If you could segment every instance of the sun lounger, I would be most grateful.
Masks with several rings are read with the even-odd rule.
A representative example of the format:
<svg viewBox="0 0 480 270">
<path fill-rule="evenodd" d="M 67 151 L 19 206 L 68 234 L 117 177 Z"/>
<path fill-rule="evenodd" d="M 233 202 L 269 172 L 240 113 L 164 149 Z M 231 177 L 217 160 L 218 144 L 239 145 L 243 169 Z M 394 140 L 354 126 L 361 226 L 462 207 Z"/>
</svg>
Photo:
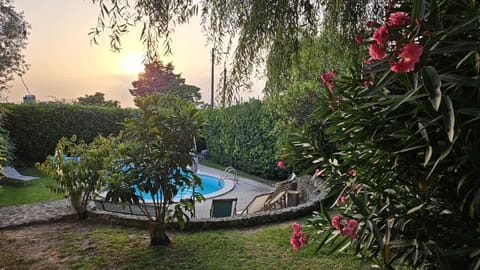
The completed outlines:
<svg viewBox="0 0 480 270">
<path fill-rule="evenodd" d="M 270 192 L 271 193 L 266 193 L 255 196 L 245 208 L 237 214 L 241 215 L 246 214 L 251 214 L 265 210 L 264 209 L 265 203 L 272 193 Z"/>
<path fill-rule="evenodd" d="M 3 168 L 3 174 L 5 177 L 6 178 L 14 180 L 17 180 L 24 181 L 24 183 L 27 181 L 36 180 L 34 179 L 39 179 L 39 177 L 31 176 L 26 176 L 19 173 L 14 167 L 6 166 L 4 167 Z"/>
<path fill-rule="evenodd" d="M 294 183 L 295 175 L 293 174 L 286 180 L 282 181 L 275 184 L 275 190 L 272 192 L 261 194 L 254 197 L 251 201 L 242 211 L 237 214 L 241 215 L 246 214 L 251 214 L 262 211 L 266 211 L 284 208 L 287 207 L 287 197 L 288 191 L 296 184 Z"/>
</svg>

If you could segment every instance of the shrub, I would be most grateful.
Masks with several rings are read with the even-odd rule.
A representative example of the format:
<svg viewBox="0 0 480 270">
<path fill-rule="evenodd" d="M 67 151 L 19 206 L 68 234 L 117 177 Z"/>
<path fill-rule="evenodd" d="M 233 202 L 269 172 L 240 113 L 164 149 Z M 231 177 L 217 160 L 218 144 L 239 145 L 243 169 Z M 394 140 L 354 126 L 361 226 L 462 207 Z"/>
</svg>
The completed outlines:
<svg viewBox="0 0 480 270">
<path fill-rule="evenodd" d="M 61 138 L 57 144 L 54 156 L 48 156 L 43 163 L 37 163 L 36 166 L 39 170 L 48 175 L 52 178 L 55 184 L 50 186 L 51 190 L 69 197 L 72 205 L 80 219 L 87 218 L 87 204 L 94 194 L 95 190 L 100 190 L 102 187 L 102 180 L 104 165 L 104 159 L 108 158 L 111 152 L 117 144 L 115 137 L 108 137 L 98 136 L 89 144 L 83 142 L 76 143 L 77 138 L 74 135 L 71 139 Z"/>
<path fill-rule="evenodd" d="M 102 107 L 74 105 L 59 103 L 40 103 L 38 104 L 4 104 L 7 111 L 6 129 L 10 132 L 11 141 L 15 146 L 15 152 L 16 162 L 28 165 L 45 160 L 45 157 L 53 154 L 56 145 L 60 138 L 75 135 L 78 139 L 89 143 L 99 134 L 107 136 L 111 134 L 116 135 L 122 128 L 121 122 L 135 110 L 110 107 Z"/>
<path fill-rule="evenodd" d="M 281 170 L 276 166 L 277 162 L 276 147 L 277 135 L 274 130 L 276 120 L 275 116 L 267 111 L 261 101 L 253 100 L 252 101 L 222 109 L 217 109 L 209 111 L 208 116 L 208 123 L 206 127 L 205 136 L 209 157 L 215 161 L 226 166 L 231 166 L 249 173 L 272 179 L 277 179 L 286 177 L 286 172 Z"/>
<path fill-rule="evenodd" d="M 392 269 L 402 264 L 415 268 L 450 269 L 478 269 L 480 265 L 479 224 L 480 210 L 479 160 L 480 100 L 479 66 L 480 12 L 478 1 L 395 1 L 386 11 L 385 21 L 373 24 L 375 32 L 369 46 L 371 58 L 361 72 L 337 78 L 331 74 L 322 77 L 327 87 L 323 91 L 324 98 L 314 117 L 322 120 L 326 139 L 338 149 L 329 156 L 317 150 L 316 156 L 308 157 L 317 161 L 318 175 L 323 174 L 328 184 L 333 187 L 337 199 L 331 210 L 318 212 L 311 222 L 320 230 L 329 232 L 320 245 L 331 244 L 332 250 L 342 250 L 343 246 L 354 245 L 364 261 L 369 260 L 381 268 Z M 342 231 L 347 226 L 340 221 L 354 219 L 356 237 Z M 298 139 L 295 145 L 298 149 L 313 145 L 311 141 Z M 330 217 L 332 210 L 336 217 Z M 353 168 L 356 174 L 349 173 Z"/>
</svg>

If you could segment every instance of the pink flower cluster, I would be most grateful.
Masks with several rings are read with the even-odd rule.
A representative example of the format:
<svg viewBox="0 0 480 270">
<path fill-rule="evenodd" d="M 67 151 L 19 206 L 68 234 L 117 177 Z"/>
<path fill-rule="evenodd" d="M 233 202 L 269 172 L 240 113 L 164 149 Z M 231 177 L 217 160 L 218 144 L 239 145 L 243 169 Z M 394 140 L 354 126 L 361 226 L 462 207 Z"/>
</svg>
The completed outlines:
<svg viewBox="0 0 480 270">
<path fill-rule="evenodd" d="M 343 235 L 351 237 L 354 239 L 358 239 L 358 234 L 356 233 L 355 232 L 358 227 L 358 223 L 359 222 L 354 219 L 347 219 L 345 223 L 343 220 L 341 215 L 337 215 L 332 219 L 331 223 L 334 228 L 339 231 Z M 343 223 L 343 221 L 345 224 L 341 224 Z"/>
<path fill-rule="evenodd" d="M 418 32 L 414 33 L 411 32 L 408 27 L 410 23 L 410 16 L 407 12 L 396 12 L 390 13 L 387 19 L 387 22 L 379 26 L 374 32 L 372 37 L 372 41 L 369 47 L 369 52 L 370 58 L 364 62 L 369 63 L 373 60 L 380 60 L 385 58 L 390 55 L 393 59 L 389 61 L 390 69 L 394 72 L 410 72 L 414 70 L 417 63 L 420 62 L 420 58 L 423 54 L 424 47 L 420 42 Z M 369 27 L 375 27 L 379 24 L 373 21 L 369 21 L 365 24 Z M 421 26 L 424 21 L 417 19 L 416 23 Z M 356 35 L 355 40 L 360 43 L 361 38 Z M 428 36 L 427 30 L 421 35 Z"/>
<path fill-rule="evenodd" d="M 321 78 L 324 84 L 327 85 L 328 88 L 331 93 L 333 93 L 335 80 L 334 79 L 336 78 L 337 74 L 335 70 L 333 69 L 329 72 L 327 72 L 321 75 Z"/>
<path fill-rule="evenodd" d="M 285 169 L 286 168 L 285 164 L 283 160 L 279 160 L 277 163 L 277 166 L 281 169 Z"/>
<path fill-rule="evenodd" d="M 301 230 L 300 224 L 296 223 L 295 223 L 293 224 L 292 225 L 293 231 L 292 235 L 290 239 L 290 242 L 294 250 L 299 251 L 302 246 L 306 246 L 308 243 L 309 236 L 308 234 L 304 234 Z"/>
</svg>

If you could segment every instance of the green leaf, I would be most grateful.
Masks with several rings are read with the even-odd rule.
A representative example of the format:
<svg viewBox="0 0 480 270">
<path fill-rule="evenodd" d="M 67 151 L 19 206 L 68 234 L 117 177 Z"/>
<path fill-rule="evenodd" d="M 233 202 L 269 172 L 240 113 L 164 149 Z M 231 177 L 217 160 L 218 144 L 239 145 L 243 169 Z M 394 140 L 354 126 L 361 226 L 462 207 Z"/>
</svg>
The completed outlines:
<svg viewBox="0 0 480 270">
<path fill-rule="evenodd" d="M 440 77 L 434 67 L 429 66 L 425 66 L 422 70 L 422 76 L 424 80 L 424 83 L 425 87 L 429 94 L 429 99 L 435 111 L 438 111 L 441 102 L 441 98 L 442 94 L 440 89 L 441 87 L 441 82 Z"/>
<path fill-rule="evenodd" d="M 423 166 L 426 167 L 432 156 L 433 150 L 431 146 L 429 145 L 426 150 L 425 155 Z"/>
<path fill-rule="evenodd" d="M 416 24 L 416 19 L 420 19 L 424 18 L 425 8 L 425 1 L 423 0 L 415 0 L 413 4 L 412 9 L 411 24 L 414 25 Z"/>
<path fill-rule="evenodd" d="M 446 81 L 452 82 L 452 83 L 464 86 L 480 88 L 480 79 L 474 79 L 470 77 L 463 76 L 455 74 L 441 74 L 440 77 L 441 80 Z"/>
<path fill-rule="evenodd" d="M 415 207 L 414 207 L 407 211 L 407 215 L 411 215 L 413 213 L 421 209 L 426 204 L 424 203 L 423 203 L 419 205 Z"/>
<path fill-rule="evenodd" d="M 453 105 L 451 100 L 449 96 L 445 96 L 444 98 L 443 107 L 443 117 L 446 130 L 448 138 L 450 142 L 453 142 L 454 132 L 455 118 Z"/>
<path fill-rule="evenodd" d="M 395 73 L 390 70 L 384 74 L 384 75 L 370 91 L 366 94 L 365 93 L 365 97 L 369 97 L 374 95 L 381 89 L 386 85 L 394 78 L 397 73 Z"/>
</svg>

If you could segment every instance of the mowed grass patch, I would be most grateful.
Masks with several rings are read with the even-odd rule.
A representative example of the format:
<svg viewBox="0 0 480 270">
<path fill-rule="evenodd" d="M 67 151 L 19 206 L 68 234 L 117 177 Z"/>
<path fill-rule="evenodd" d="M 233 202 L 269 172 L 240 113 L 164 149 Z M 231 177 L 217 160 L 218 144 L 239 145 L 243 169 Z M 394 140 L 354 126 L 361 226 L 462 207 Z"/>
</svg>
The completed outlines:
<svg viewBox="0 0 480 270">
<path fill-rule="evenodd" d="M 31 244 L 26 247 L 21 245 L 17 246 L 8 231 L 5 238 L 8 244 L 0 243 L 0 248 L 6 248 L 5 255 L 0 264 L 9 269 L 21 269 L 25 268 L 34 269 L 45 268 L 76 269 L 264 269 L 356 269 L 359 265 L 359 260 L 351 255 L 337 254 L 327 256 L 322 253 L 314 254 L 315 245 L 308 246 L 299 252 L 293 250 L 288 242 L 291 235 L 291 223 L 275 224 L 246 229 L 228 229 L 198 232 L 181 232 L 173 231 L 167 232 L 173 243 L 171 247 L 150 247 L 148 231 L 120 228 L 114 228 L 101 225 L 95 225 L 88 222 L 73 222 L 66 224 L 56 223 L 46 228 L 49 232 L 40 233 L 42 225 L 31 226 L 31 229 L 36 231 L 34 238 L 42 237 L 36 241 L 38 250 L 42 250 L 43 256 L 36 256 L 35 249 Z M 21 252 L 28 248 L 31 252 Z M 26 232 L 17 232 L 26 236 Z M 17 256 L 12 260 L 7 258 Z"/>
<path fill-rule="evenodd" d="M 43 174 L 34 167 L 28 168 L 18 169 L 19 172 L 24 175 L 35 176 L 40 177 L 40 179 L 28 181 L 26 182 L 18 180 L 12 180 L 4 178 L 0 181 L 0 207 L 33 203 L 47 201 L 62 199 L 65 198 L 60 194 L 56 194 L 48 189 L 48 185 L 50 185 L 54 182 L 47 175 Z"/>
</svg>

